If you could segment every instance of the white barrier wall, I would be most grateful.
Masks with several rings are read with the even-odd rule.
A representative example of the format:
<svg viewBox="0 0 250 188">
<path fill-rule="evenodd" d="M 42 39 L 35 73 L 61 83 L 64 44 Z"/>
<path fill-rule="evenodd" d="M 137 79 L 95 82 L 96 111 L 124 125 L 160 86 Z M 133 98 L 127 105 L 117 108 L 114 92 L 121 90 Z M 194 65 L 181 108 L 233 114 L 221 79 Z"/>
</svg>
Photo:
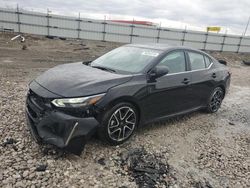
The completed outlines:
<svg viewBox="0 0 250 188">
<path fill-rule="evenodd" d="M 22 11 L 18 11 L 11 9 L 0 8 L 0 30 L 5 31 L 10 31 L 22 33 L 38 34 L 39 35 L 64 37 L 69 38 L 73 38 L 97 40 L 118 42 L 125 43 L 143 43 L 147 42 L 152 43 L 166 43 L 174 45 L 183 45 L 199 49 L 220 51 L 243 52 L 250 52 L 250 37 L 243 37 L 235 35 L 227 35 L 212 33 L 194 31 L 164 28 L 159 28 L 152 26 L 145 26 L 125 24 L 97 20 L 81 19 L 70 17 L 54 15 L 49 15 L 36 12 Z"/>
</svg>

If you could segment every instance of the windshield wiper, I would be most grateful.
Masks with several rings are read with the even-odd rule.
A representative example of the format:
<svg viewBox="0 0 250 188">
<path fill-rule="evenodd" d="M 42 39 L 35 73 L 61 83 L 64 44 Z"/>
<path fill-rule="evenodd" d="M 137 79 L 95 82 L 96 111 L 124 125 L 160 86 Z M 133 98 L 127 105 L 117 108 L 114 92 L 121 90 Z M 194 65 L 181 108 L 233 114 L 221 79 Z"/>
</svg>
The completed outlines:
<svg viewBox="0 0 250 188">
<path fill-rule="evenodd" d="M 103 70 L 111 72 L 117 72 L 115 70 L 110 68 L 99 66 L 91 66 L 91 67 Z"/>
</svg>

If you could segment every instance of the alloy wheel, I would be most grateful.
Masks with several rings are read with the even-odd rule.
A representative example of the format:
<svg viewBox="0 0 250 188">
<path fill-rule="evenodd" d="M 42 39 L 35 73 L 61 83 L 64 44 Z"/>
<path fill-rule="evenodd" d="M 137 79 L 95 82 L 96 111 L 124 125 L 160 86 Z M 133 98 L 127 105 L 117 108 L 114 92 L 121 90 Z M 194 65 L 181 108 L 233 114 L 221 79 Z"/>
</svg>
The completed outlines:
<svg viewBox="0 0 250 188">
<path fill-rule="evenodd" d="M 223 99 L 223 91 L 221 90 L 216 90 L 213 95 L 210 102 L 210 107 L 213 112 L 216 112 L 219 108 Z"/>
<path fill-rule="evenodd" d="M 135 111 L 132 108 L 127 106 L 123 106 L 123 107 L 118 108 L 111 116 L 109 120 L 108 127 L 108 134 L 111 139 L 115 141 L 121 142 L 128 138 L 133 132 L 134 131 L 137 119 Z"/>
</svg>

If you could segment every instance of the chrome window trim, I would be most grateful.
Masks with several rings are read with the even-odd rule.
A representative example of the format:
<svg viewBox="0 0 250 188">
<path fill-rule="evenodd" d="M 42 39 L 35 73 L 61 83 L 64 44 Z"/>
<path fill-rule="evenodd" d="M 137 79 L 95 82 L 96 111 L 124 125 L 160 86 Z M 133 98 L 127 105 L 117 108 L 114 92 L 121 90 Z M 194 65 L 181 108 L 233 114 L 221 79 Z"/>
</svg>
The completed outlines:
<svg viewBox="0 0 250 188">
<path fill-rule="evenodd" d="M 213 62 L 210 63 L 212 64 L 208 65 L 210 66 L 204 69 L 192 70 L 190 70 L 182 72 L 167 74 L 163 77 L 167 76 L 171 75 L 169 76 L 174 75 L 176 75 L 186 73 L 194 72 L 207 70 L 211 68 L 213 64 Z"/>
</svg>

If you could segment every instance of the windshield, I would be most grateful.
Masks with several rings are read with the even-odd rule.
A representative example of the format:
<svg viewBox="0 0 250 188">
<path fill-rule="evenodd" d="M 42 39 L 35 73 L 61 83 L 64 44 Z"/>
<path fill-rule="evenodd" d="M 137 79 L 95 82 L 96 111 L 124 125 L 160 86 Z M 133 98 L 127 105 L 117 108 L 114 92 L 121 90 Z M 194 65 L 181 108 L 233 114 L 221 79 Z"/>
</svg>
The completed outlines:
<svg viewBox="0 0 250 188">
<path fill-rule="evenodd" d="M 151 61 L 159 55 L 161 51 L 157 50 L 148 49 L 135 47 L 128 47 L 124 46 L 126 47 L 120 47 L 111 51 L 95 60 L 91 64 L 92 67 L 103 67 L 107 69 L 113 70 L 116 72 L 134 73 L 138 73 L 142 71 Z"/>
</svg>

